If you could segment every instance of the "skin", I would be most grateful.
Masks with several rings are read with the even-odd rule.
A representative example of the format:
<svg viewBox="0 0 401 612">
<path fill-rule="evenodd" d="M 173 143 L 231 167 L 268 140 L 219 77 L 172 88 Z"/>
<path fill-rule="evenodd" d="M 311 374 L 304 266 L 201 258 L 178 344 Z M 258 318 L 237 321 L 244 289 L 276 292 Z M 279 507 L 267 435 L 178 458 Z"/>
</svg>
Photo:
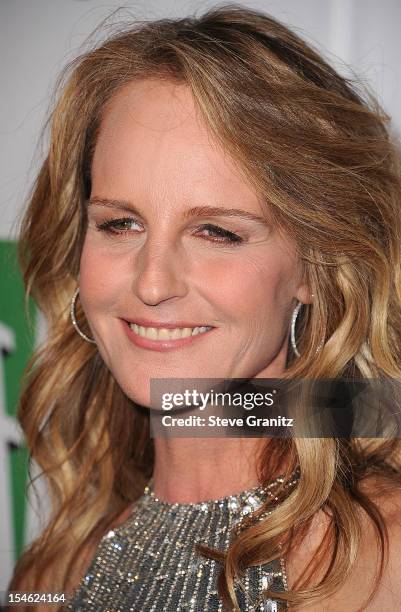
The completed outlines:
<svg viewBox="0 0 401 612">
<path fill-rule="evenodd" d="M 80 264 L 80 300 L 102 357 L 126 395 L 143 406 L 150 406 L 150 378 L 163 377 L 209 378 L 254 377 L 280 377 L 285 368 L 291 314 L 297 301 L 310 302 L 310 293 L 302 278 L 294 247 L 267 222 L 224 216 L 229 208 L 267 217 L 262 202 L 233 160 L 214 140 L 197 111 L 189 89 L 184 85 L 147 80 L 130 84 L 113 97 L 104 113 L 93 159 L 91 202 L 88 206 L 88 226 Z M 168 501 L 191 502 L 224 496 L 257 484 L 256 454 L 260 444 L 259 439 L 217 438 L 194 439 L 156 438 L 154 488 L 157 496 Z M 211 333 L 187 346 L 164 352 L 158 352 L 135 346 L 128 339 L 120 319 L 137 318 L 172 322 L 182 320 L 216 327 Z M 220 237 L 204 226 L 208 223 L 219 226 L 242 238 L 242 243 L 218 242 Z M 116 226 L 120 233 L 99 232 L 97 224 L 128 217 L 128 222 Z M 203 206 L 221 207 L 225 210 L 217 216 L 196 216 L 191 209 Z M 138 211 L 117 209 L 105 200 L 121 200 Z"/>
</svg>

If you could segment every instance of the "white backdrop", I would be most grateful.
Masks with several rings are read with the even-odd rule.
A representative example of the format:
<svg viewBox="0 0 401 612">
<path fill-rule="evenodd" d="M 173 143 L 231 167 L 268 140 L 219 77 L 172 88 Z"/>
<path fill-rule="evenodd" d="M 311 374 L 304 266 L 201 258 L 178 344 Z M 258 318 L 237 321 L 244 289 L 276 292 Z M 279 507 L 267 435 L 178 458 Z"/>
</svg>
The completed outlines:
<svg viewBox="0 0 401 612">
<path fill-rule="evenodd" d="M 0 0 L 0 80 L 1 86 L 0 109 L 0 240 L 16 238 L 16 221 L 22 210 L 25 197 L 41 158 L 37 143 L 57 74 L 66 63 L 80 52 L 81 46 L 88 35 L 110 12 L 122 6 L 121 1 L 71 0 Z M 401 134 L 401 110 L 399 102 L 401 91 L 401 44 L 400 40 L 401 0 L 256 0 L 236 3 L 267 12 L 291 26 L 311 42 L 344 74 L 348 74 L 345 63 L 350 65 L 376 93 L 388 114 L 392 116 L 394 133 Z M 217 3 L 208 1 L 160 0 L 127 0 L 120 18 L 145 19 L 185 16 L 195 12 L 199 14 Z M 11 485 L 4 461 L 0 468 L 0 496 L 7 511 L 0 518 L 0 591 L 4 590 L 9 580 L 13 562 L 8 546 L 13 520 L 7 504 Z M 6 447 L 10 430 L 10 420 L 5 417 L 4 394 L 0 393 L 0 451 Z M 27 524 L 27 539 L 37 528 L 37 518 L 29 510 Z M 43 321 L 38 330 L 38 340 L 44 335 Z"/>
</svg>

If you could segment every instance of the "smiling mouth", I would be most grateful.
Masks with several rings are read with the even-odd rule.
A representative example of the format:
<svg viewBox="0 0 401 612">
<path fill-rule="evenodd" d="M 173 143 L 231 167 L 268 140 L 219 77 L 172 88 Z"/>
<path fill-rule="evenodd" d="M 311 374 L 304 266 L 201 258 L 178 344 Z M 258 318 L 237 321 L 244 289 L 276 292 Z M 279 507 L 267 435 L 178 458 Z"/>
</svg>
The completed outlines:
<svg viewBox="0 0 401 612">
<path fill-rule="evenodd" d="M 131 330 L 138 336 L 152 340 L 175 340 L 206 333 L 212 329 L 212 326 L 198 326 L 193 328 L 187 327 L 167 328 L 157 327 L 159 328 L 141 326 L 134 323 L 127 322 Z"/>
</svg>

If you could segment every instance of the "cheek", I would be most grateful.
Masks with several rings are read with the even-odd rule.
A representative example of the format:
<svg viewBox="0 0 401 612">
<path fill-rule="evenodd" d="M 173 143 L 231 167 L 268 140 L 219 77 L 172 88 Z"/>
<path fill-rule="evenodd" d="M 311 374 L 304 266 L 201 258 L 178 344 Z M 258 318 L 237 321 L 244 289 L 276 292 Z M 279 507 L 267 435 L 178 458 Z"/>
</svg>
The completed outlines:
<svg viewBox="0 0 401 612">
<path fill-rule="evenodd" d="M 208 276 L 209 280 L 208 286 L 215 303 L 219 302 L 223 310 L 227 312 L 231 311 L 234 319 L 243 316 L 252 317 L 252 321 L 263 318 L 277 308 L 281 310 L 291 297 L 291 266 L 282 256 L 275 254 L 269 254 L 265 252 L 262 257 L 258 254 L 234 257 L 221 266 L 211 265 Z"/>
<path fill-rule="evenodd" d="M 94 312 L 98 308 L 110 302 L 118 290 L 120 276 L 116 269 L 115 263 L 108 253 L 93 244 L 94 240 L 89 237 L 85 239 L 80 261 L 80 277 L 79 281 L 80 289 L 80 296 L 85 309 L 89 313 Z"/>
</svg>

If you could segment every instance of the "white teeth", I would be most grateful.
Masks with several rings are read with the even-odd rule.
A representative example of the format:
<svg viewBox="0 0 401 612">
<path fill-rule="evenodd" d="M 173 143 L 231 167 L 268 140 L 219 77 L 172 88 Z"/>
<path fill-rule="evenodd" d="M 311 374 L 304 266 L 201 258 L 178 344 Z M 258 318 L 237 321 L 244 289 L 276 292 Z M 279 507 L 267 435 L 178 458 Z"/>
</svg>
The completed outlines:
<svg viewBox="0 0 401 612">
<path fill-rule="evenodd" d="M 209 326 L 198 326 L 194 328 L 162 328 L 144 327 L 130 322 L 130 328 L 139 336 L 154 340 L 167 340 L 184 338 L 206 332 L 212 328 Z"/>
<path fill-rule="evenodd" d="M 158 339 L 169 339 L 170 335 L 170 334 L 167 329 L 161 328 L 159 328 L 158 337 Z"/>
<path fill-rule="evenodd" d="M 145 328 L 145 337 L 150 339 L 155 340 L 158 338 L 158 332 L 156 328 L 148 327 L 150 328 Z M 140 332 L 141 330 L 141 326 L 140 328 Z"/>
<path fill-rule="evenodd" d="M 202 327 L 197 327 L 193 328 L 192 335 L 196 335 L 200 333 L 203 333 L 208 330 L 212 328 L 211 327 L 205 326 L 200 326 Z"/>
</svg>

